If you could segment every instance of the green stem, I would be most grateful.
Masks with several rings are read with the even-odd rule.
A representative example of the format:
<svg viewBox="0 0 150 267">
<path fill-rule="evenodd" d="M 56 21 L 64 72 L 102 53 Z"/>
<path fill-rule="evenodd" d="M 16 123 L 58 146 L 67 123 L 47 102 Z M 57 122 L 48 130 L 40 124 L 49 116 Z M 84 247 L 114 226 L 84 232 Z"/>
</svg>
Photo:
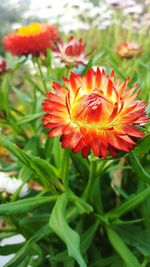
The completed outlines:
<svg viewBox="0 0 150 267">
<path fill-rule="evenodd" d="M 45 92 L 49 92 L 48 91 L 46 83 L 45 78 L 42 71 L 40 62 L 38 57 L 35 58 L 38 68 L 41 78 Z"/>
<path fill-rule="evenodd" d="M 51 68 L 51 58 L 52 60 L 51 56 L 52 58 L 51 50 L 49 49 L 47 49 L 46 54 L 46 60 L 47 72 L 47 76 L 50 77 L 52 71 Z"/>
<path fill-rule="evenodd" d="M 36 89 L 34 86 L 33 91 L 33 113 L 36 113 L 37 99 L 36 93 Z"/>
<path fill-rule="evenodd" d="M 104 211 L 103 206 L 101 194 L 101 177 L 98 176 L 96 179 L 95 186 L 95 192 L 94 197 L 95 207 L 99 214 L 103 214 Z"/>
<path fill-rule="evenodd" d="M 88 182 L 86 187 L 83 193 L 83 199 L 86 200 L 90 199 L 92 190 L 93 189 L 93 185 L 95 181 L 96 175 L 96 163 L 95 161 L 91 161 L 90 165 L 90 169 Z"/>
<path fill-rule="evenodd" d="M 60 175 L 59 175 L 63 182 L 65 188 L 68 192 L 68 177 L 70 162 L 70 150 L 68 149 L 64 149 L 60 152 L 62 152 L 61 155 L 60 170 Z"/>
</svg>

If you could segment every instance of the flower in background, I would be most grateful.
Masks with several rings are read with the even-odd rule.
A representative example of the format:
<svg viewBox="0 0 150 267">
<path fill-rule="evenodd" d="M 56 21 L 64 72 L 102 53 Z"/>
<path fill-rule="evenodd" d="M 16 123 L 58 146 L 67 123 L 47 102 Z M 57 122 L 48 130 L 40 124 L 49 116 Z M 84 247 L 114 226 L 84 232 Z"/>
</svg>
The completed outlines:
<svg viewBox="0 0 150 267">
<path fill-rule="evenodd" d="M 86 65 L 87 61 L 85 60 L 86 56 L 85 51 L 85 45 L 82 40 L 83 39 L 75 40 L 73 36 L 72 35 L 69 39 L 68 43 L 58 42 L 57 43 L 57 47 L 56 49 L 54 48 L 55 57 L 60 59 L 60 61 L 64 63 L 68 66 L 69 65 L 78 66 L 76 65 L 81 64 Z"/>
<path fill-rule="evenodd" d="M 0 57 L 0 74 L 6 72 L 7 68 L 6 60 L 2 57 Z"/>
<path fill-rule="evenodd" d="M 29 9 L 22 14 L 24 19 L 30 19 L 35 17 L 35 14 L 41 21 L 44 20 L 48 21 L 50 23 L 57 23 L 59 26 L 60 31 L 63 32 L 68 33 L 77 30 L 85 30 L 89 29 L 91 25 L 90 24 L 85 18 L 85 12 L 91 10 L 94 6 L 94 4 L 90 2 L 92 1 L 82 0 L 82 4 L 80 0 L 74 0 L 70 1 L 66 0 L 49 0 L 39 1 L 31 0 L 30 3 Z"/>
<path fill-rule="evenodd" d="M 105 72 L 97 68 L 97 70 L 89 69 L 86 75 L 82 76 L 73 73 L 70 75 L 70 79 L 63 78 L 65 86 L 64 87 L 57 83 L 52 84 L 56 93 L 51 92 L 47 93 L 47 98 L 43 104 L 43 110 L 47 113 L 43 118 L 45 128 L 50 128 L 49 137 L 61 136 L 62 148 L 71 148 L 74 153 L 81 151 L 83 157 L 85 157 L 89 154 L 91 149 L 96 156 L 106 158 L 108 151 L 112 156 L 116 156 L 118 150 L 129 152 L 136 145 L 135 141 L 135 137 L 143 137 L 144 133 L 135 127 L 148 121 L 145 111 L 146 105 L 141 101 L 137 101 L 134 99 L 138 96 L 139 92 L 134 93 L 137 87 L 137 84 L 127 91 L 126 87 L 129 81 L 129 77 L 122 83 L 120 83 L 120 79 L 114 79 L 114 72 L 112 72 L 110 76 L 105 75 Z"/>
<path fill-rule="evenodd" d="M 141 52 L 142 54 L 143 48 L 137 44 L 132 42 L 127 42 L 129 43 L 120 43 L 116 48 L 116 52 L 121 58 L 125 58 L 129 59 L 135 56 L 140 54 Z"/>
<path fill-rule="evenodd" d="M 4 37 L 3 41 L 4 47 L 7 51 L 11 52 L 13 55 L 18 56 L 27 55 L 31 54 L 32 56 L 36 56 L 40 54 L 45 54 L 47 48 L 51 48 L 54 42 L 58 40 L 58 32 L 57 27 L 53 25 L 36 23 L 32 23 L 32 24 L 20 28 L 15 32 L 11 33 Z"/>
<path fill-rule="evenodd" d="M 27 195 L 28 193 L 28 188 L 27 184 L 24 184 L 23 186 L 23 181 L 21 179 L 17 179 L 13 177 L 10 177 L 6 174 L 2 172 L 0 172 L 0 192 L 4 192 L 9 195 L 10 195 L 14 194 L 16 190 L 18 190 L 22 185 L 21 191 L 20 189 L 19 197 L 23 197 Z"/>
<path fill-rule="evenodd" d="M 144 13 L 140 18 L 140 27 L 144 28 L 148 28 L 149 30 L 150 26 L 150 13 Z"/>
</svg>

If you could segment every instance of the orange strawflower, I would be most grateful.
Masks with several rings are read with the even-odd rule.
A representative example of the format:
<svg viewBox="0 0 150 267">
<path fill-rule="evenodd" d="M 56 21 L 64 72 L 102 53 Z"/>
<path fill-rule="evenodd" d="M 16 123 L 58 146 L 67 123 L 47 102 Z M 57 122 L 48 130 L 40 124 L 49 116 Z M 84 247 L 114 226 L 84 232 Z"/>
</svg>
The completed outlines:
<svg viewBox="0 0 150 267">
<path fill-rule="evenodd" d="M 51 48 L 53 43 L 58 40 L 58 32 L 57 28 L 53 25 L 36 23 L 35 23 L 30 24 L 30 25 L 19 28 L 16 32 L 8 34 L 9 35 L 5 36 L 3 40 L 4 48 L 11 53 L 16 56 L 29 55 L 30 53 L 33 57 L 34 56 L 41 54 L 45 54 L 47 48 Z"/>
<path fill-rule="evenodd" d="M 81 151 L 83 157 L 85 157 L 89 154 L 91 149 L 96 156 L 106 158 L 108 151 L 111 155 L 116 156 L 118 150 L 129 152 L 136 145 L 135 141 L 135 137 L 143 137 L 144 133 L 135 127 L 148 121 L 145 111 L 146 105 L 140 100 L 135 100 L 140 91 L 134 93 L 137 87 L 137 84 L 127 91 L 126 87 L 130 79 L 128 78 L 122 83 L 120 85 L 120 79 L 114 79 L 114 72 L 112 72 L 110 76 L 106 76 L 104 70 L 103 72 L 98 67 L 97 70 L 89 69 L 85 76 L 81 76 L 78 74 L 71 73 L 70 79 L 63 78 L 65 85 L 64 87 L 57 83 L 53 83 L 53 87 L 56 93 L 50 92 L 46 94 L 47 98 L 43 104 L 43 109 L 47 114 L 42 118 L 46 128 L 52 128 L 49 132 L 49 137 L 61 136 L 62 148 L 71 148 L 76 153 Z"/>
<path fill-rule="evenodd" d="M 76 66 L 79 64 L 81 64 L 86 65 L 87 61 L 86 62 L 85 45 L 83 42 L 81 38 L 79 40 L 75 40 L 73 36 L 72 35 L 69 39 L 68 43 L 64 43 L 59 41 L 58 43 L 57 41 L 57 48 L 52 50 L 55 52 L 55 56 L 61 60 L 61 62 L 65 63 L 68 67 L 68 65 Z"/>
<path fill-rule="evenodd" d="M 127 42 L 129 43 L 120 43 L 116 48 L 116 53 L 122 58 L 130 59 L 131 58 L 135 56 L 140 54 L 143 50 L 143 48 L 137 44 L 132 42 Z"/>
</svg>

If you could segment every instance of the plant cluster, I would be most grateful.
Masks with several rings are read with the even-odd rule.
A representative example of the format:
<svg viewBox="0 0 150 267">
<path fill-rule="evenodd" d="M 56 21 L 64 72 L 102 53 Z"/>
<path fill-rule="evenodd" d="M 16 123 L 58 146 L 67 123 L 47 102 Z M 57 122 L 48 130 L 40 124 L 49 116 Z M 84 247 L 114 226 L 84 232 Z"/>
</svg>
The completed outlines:
<svg viewBox="0 0 150 267">
<path fill-rule="evenodd" d="M 56 25 L 50 25 L 46 23 L 33 23 L 28 26 L 24 26 L 4 37 L 3 45 L 8 54 L 6 59 L 0 58 L 0 197 L 1 235 L 0 255 L 14 255 L 4 266 L 9 267 L 33 267 L 37 266 L 66 267 L 148 267 L 150 263 L 150 173 L 149 161 L 150 157 L 149 151 L 150 147 L 149 108 L 149 47 L 150 41 L 143 31 L 139 37 L 135 32 L 131 39 L 130 30 L 123 29 L 113 25 L 106 32 L 92 26 L 90 30 L 82 32 L 82 39 L 78 31 L 71 36 L 60 35 Z M 23 241 L 17 244 L 3 245 L 4 239 L 21 234 Z M 124 41 L 119 39 L 121 34 L 126 37 Z"/>
</svg>

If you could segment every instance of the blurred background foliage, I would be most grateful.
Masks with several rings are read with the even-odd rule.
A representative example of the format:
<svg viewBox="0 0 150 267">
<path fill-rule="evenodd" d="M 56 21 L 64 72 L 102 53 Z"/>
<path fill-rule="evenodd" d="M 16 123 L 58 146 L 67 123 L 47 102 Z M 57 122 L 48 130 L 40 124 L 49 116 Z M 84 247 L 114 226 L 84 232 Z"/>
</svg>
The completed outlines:
<svg viewBox="0 0 150 267">
<path fill-rule="evenodd" d="M 6 0 L 0 2 L 0 35 L 1 41 L 5 34 L 14 30 L 33 21 L 38 21 L 58 24 L 62 39 L 67 40 L 70 35 L 74 34 L 76 38 L 82 37 L 85 43 L 89 62 L 87 68 L 99 66 L 104 68 L 108 74 L 114 68 L 116 75 L 123 80 L 129 75 L 132 79 L 129 86 L 132 86 L 136 81 L 142 89 L 142 91 L 139 97 L 149 103 L 150 65 L 150 38 L 149 34 L 150 24 L 150 0 L 141 1 L 129 0 L 125 1 L 117 0 L 108 0 L 104 1 L 92 0 L 74 0 L 70 1 L 66 0 Z M 59 165 L 60 144 L 52 143 L 55 141 L 48 139 L 47 144 L 43 143 L 43 126 L 39 117 L 41 117 L 41 103 L 43 102 L 42 81 L 36 65 L 31 62 L 30 56 L 24 64 L 20 64 L 17 58 L 12 56 L 4 51 L 1 42 L 0 47 L 0 54 L 5 55 L 9 68 L 17 63 L 17 68 L 10 70 L 10 76 L 12 70 L 11 84 L 8 78 L 3 85 L 3 91 L 7 93 L 6 87 L 10 89 L 8 111 L 10 116 L 6 122 L 5 117 L 1 120 L 8 129 L 5 134 L 12 132 L 11 140 L 16 142 L 23 148 L 30 160 L 32 155 L 39 156 L 43 159 L 48 158 L 58 169 Z M 104 177 L 102 175 L 102 197 L 104 208 L 106 212 L 113 208 L 119 201 L 130 200 L 130 195 L 142 192 L 149 186 L 142 181 L 147 175 L 146 171 L 150 174 L 149 155 L 149 134 L 146 140 L 145 138 L 135 151 L 140 163 L 137 161 L 135 165 L 133 160 L 127 159 L 122 163 L 118 158 L 113 166 L 106 168 Z M 150 252 L 150 241 L 145 242 L 145 235 L 150 240 L 149 230 L 150 212 L 149 198 L 137 209 L 130 212 L 125 218 L 127 220 L 131 219 L 134 225 L 134 220 L 140 220 L 140 231 L 137 225 L 132 230 L 132 224 L 126 230 L 126 225 L 123 227 L 118 227 L 119 223 L 122 226 L 123 221 L 117 221 L 115 226 L 119 234 L 128 245 L 133 246 L 133 250 L 144 266 L 149 262 Z M 92 247 L 90 255 L 91 266 L 100 266 L 123 267 L 125 266 L 117 255 L 113 253 L 103 228 L 101 228 L 95 236 L 95 242 L 102 251 L 102 256 L 100 259 L 100 251 L 95 249 L 95 245 Z M 88 173 L 87 160 L 80 159 L 80 155 L 72 154 L 72 164 L 69 175 L 71 185 L 75 192 L 80 196 L 82 187 L 87 183 L 86 177 Z M 47 223 L 49 216 L 49 210 L 42 214 L 42 209 L 35 214 L 36 226 L 34 219 L 32 223 L 33 227 L 26 226 L 26 222 L 31 224 L 32 216 L 26 217 L 26 209 L 29 208 L 33 198 L 30 203 L 26 202 L 25 211 L 25 217 L 21 215 L 17 217 L 21 227 L 25 224 L 25 228 L 21 232 L 29 242 L 39 228 L 40 229 L 43 223 Z M 15 170 L 25 182 L 26 177 L 38 176 L 34 171 L 21 163 L 16 162 L 16 158 L 11 156 L 11 161 L 8 160 L 7 153 L 2 161 L 2 165 L 5 171 Z M 116 52 L 116 45 L 121 42 L 136 42 L 141 48 L 141 54 L 130 59 L 125 59 L 118 56 Z M 66 74 L 65 69 L 59 66 L 55 67 L 52 66 L 51 73 L 44 73 L 49 89 L 53 80 L 61 82 L 61 77 Z M 110 183 L 119 175 L 122 185 L 115 184 L 113 190 Z M 50 147 L 55 145 L 56 155 L 49 155 Z M 53 254 L 50 241 L 46 239 L 48 250 Z M 83 67 L 79 66 L 75 71 L 82 73 Z M 85 224 L 90 223 L 89 217 L 84 217 Z M 149 123 L 145 128 L 146 133 L 150 132 Z M 54 235 L 53 240 L 54 244 L 58 241 Z M 114 232 L 108 232 L 108 236 L 113 236 Z M 78 184 L 74 182 L 77 174 Z M 37 234 L 32 241 L 37 241 Z M 147 111 L 150 115 L 150 109 L 148 105 Z M 54 261 L 59 259 L 57 253 Z M 45 239 L 41 243 L 41 247 L 45 243 Z M 94 264 L 93 260 L 94 256 L 97 260 Z M 93 195 L 92 203 L 96 202 Z M 49 234 L 49 228 L 44 231 Z M 8 212 L 11 214 L 11 205 Z M 79 225 L 78 231 L 83 227 Z M 59 248 L 55 250 L 59 254 Z M 47 253 L 43 253 L 43 259 Z M 96 219 L 91 217 L 91 221 Z M 118 248 L 120 246 L 118 238 Z M 103 259 L 106 255 L 108 259 Z M 20 62 L 24 60 L 21 57 Z M 141 252 L 140 257 L 138 250 Z M 31 79 L 33 77 L 34 84 Z M 83 175 L 83 179 L 79 178 Z M 42 64 L 43 71 L 45 70 Z M 135 267 L 135 265 L 129 265 Z"/>
</svg>

